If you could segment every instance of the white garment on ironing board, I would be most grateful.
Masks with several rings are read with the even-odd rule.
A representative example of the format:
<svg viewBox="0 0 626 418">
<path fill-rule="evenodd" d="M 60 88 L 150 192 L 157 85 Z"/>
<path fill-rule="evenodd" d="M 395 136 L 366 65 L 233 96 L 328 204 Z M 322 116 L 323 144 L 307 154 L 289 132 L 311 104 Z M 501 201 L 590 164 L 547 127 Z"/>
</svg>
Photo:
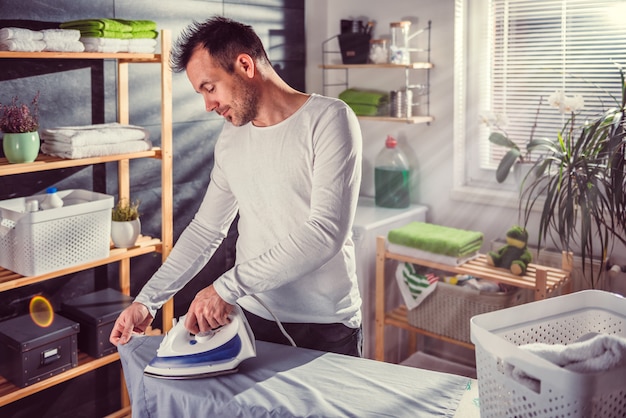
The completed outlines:
<svg viewBox="0 0 626 418">
<path fill-rule="evenodd" d="M 221 243 L 237 213 L 240 215 L 235 266 L 213 282 L 217 293 L 230 304 L 237 303 L 254 314 L 272 320 L 271 315 L 248 294 L 256 294 L 282 322 L 342 323 L 352 328 L 360 326 L 360 297 L 356 278 L 355 255 L 351 232 L 360 186 L 362 150 L 360 127 L 357 118 L 345 103 L 339 100 L 313 94 L 298 111 L 277 125 L 259 128 L 249 124 L 237 128 L 226 122 L 215 148 L 215 164 L 205 197 L 195 217 L 182 234 L 169 257 L 135 299 L 146 305 L 152 314 L 201 270 Z"/>
</svg>

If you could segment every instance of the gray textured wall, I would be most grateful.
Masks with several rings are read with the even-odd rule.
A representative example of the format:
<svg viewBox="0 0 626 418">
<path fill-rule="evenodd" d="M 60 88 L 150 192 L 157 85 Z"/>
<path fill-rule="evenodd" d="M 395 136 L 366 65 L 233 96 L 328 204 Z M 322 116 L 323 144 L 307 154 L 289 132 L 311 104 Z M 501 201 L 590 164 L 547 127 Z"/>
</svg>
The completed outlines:
<svg viewBox="0 0 626 418">
<path fill-rule="evenodd" d="M 196 1 L 100 0 L 1 0 L 0 5 L 0 27 L 17 26 L 38 29 L 57 26 L 60 22 L 77 19 L 107 17 L 155 20 L 160 29 L 171 29 L 174 39 L 187 24 L 216 14 L 226 16 L 252 25 L 262 39 L 279 74 L 293 86 L 304 91 L 305 44 L 304 39 L 304 1 L 270 0 Z M 73 60 L 22 60 L 0 59 L 0 102 L 7 103 L 16 93 L 26 102 L 40 90 L 41 128 L 108 122 L 116 120 L 116 78 L 114 62 L 107 61 Z M 223 123 L 220 117 L 205 112 L 202 98 L 194 92 L 184 74 L 174 74 L 173 86 L 174 152 L 174 227 L 176 239 L 195 213 L 208 183 L 213 160 L 213 147 Z M 0 416 L 101 416 L 117 408 L 119 400 L 117 364 L 0 408 Z M 0 177 L 0 200 L 41 193 L 52 184 L 60 189 L 88 189 L 117 195 L 116 163 L 95 166 L 4 177 Z M 36 294 L 45 294 L 58 310 L 62 301 L 117 283 L 117 266 L 113 265 L 0 294 L 0 321 L 26 313 L 29 299 Z M 159 70 L 157 65 L 131 65 L 130 70 L 130 123 L 148 128 L 155 146 L 160 144 L 160 103 Z M 155 160 L 131 161 L 131 197 L 141 200 L 142 228 L 144 234 L 160 236 L 160 162 Z M 237 234 L 233 232 L 215 259 L 176 299 L 176 315 L 182 315 L 196 291 L 205 286 L 233 262 L 232 244 Z M 132 291 L 134 295 L 160 264 L 160 254 L 134 258 L 131 263 Z M 43 408 L 43 412 L 34 413 L 35 408 Z"/>
</svg>

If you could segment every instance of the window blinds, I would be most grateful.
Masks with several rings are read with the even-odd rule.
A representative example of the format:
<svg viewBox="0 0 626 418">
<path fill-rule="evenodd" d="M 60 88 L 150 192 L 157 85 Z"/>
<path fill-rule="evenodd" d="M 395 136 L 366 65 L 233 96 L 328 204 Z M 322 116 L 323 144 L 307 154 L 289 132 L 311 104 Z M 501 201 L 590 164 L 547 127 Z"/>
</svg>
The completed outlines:
<svg viewBox="0 0 626 418">
<path fill-rule="evenodd" d="M 524 150 L 537 117 L 534 138 L 555 138 L 570 115 L 563 115 L 556 109 L 548 105 L 548 97 L 557 90 L 561 90 L 568 96 L 581 95 L 584 100 L 584 108 L 576 120 L 582 120 L 616 105 L 616 100 L 621 100 L 619 71 L 615 63 L 626 65 L 626 1 L 622 0 L 507 0 L 490 0 L 489 11 L 489 27 L 485 41 L 489 51 L 488 80 L 482 90 L 482 102 L 486 104 L 487 113 L 505 120 L 503 131 Z M 494 168 L 507 150 L 488 142 L 485 135 L 485 145 L 481 154 L 481 167 Z"/>
</svg>

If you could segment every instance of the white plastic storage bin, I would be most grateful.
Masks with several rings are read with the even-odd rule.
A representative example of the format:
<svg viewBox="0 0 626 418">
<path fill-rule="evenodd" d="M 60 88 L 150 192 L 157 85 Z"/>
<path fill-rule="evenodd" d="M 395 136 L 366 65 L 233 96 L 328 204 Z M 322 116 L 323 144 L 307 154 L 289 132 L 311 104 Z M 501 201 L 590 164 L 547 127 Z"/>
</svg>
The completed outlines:
<svg viewBox="0 0 626 418">
<path fill-rule="evenodd" d="M 529 343 L 570 344 L 591 333 L 615 334 L 626 338 L 626 299 L 618 295 L 598 290 L 587 290 L 474 316 L 471 320 L 471 338 L 475 346 L 481 417 L 626 417 L 626 367 L 613 368 L 606 371 L 591 373 L 574 372 L 558 366 L 541 357 L 518 347 Z M 532 378 L 534 385 L 527 385 L 517 378 L 519 372 Z M 510 373 L 514 367 L 517 373 Z"/>
<path fill-rule="evenodd" d="M 63 207 L 33 212 L 27 212 L 27 202 L 34 199 L 41 203 L 46 195 L 37 195 L 0 201 L 0 266 L 24 276 L 33 276 L 108 257 L 110 246 L 111 210 L 113 206 L 113 196 L 84 190 L 75 189 L 57 192 L 64 202 Z"/>
</svg>

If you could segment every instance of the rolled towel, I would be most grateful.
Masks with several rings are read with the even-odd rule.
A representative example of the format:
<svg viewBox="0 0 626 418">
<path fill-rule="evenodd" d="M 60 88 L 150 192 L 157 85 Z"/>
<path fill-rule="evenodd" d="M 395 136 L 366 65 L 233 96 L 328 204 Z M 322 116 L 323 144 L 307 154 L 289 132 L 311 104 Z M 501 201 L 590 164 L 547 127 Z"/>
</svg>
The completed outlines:
<svg viewBox="0 0 626 418">
<path fill-rule="evenodd" d="M 146 151 L 152 148 L 151 142 L 146 140 L 130 141 L 121 143 L 81 146 L 73 146 L 69 144 L 59 143 L 42 143 L 41 148 L 42 152 L 46 154 L 60 157 L 70 159 L 97 157 L 120 154 Z"/>
<path fill-rule="evenodd" d="M 0 41 L 5 40 L 10 40 L 35 41 L 43 39 L 43 34 L 39 31 L 35 31 L 28 29 L 24 28 L 12 27 L 4 27 L 0 29 Z"/>
<path fill-rule="evenodd" d="M 47 143 L 55 142 L 67 144 L 73 146 L 83 146 L 122 143 L 131 141 L 146 140 L 149 138 L 149 132 L 142 127 L 131 125 L 115 123 L 109 123 L 80 126 L 69 126 L 45 129 L 40 132 L 41 139 Z"/>
<path fill-rule="evenodd" d="M 79 41 L 80 35 L 80 31 L 72 29 L 45 29 L 40 31 L 43 35 L 43 40 L 47 42 L 54 41 Z"/>
<path fill-rule="evenodd" d="M 46 46 L 46 42 L 39 40 L 26 40 L 8 39 L 6 40 L 0 41 L 0 51 L 10 51 L 33 52 L 38 52 L 44 50 Z"/>
<path fill-rule="evenodd" d="M 43 51 L 69 52 L 82 52 L 86 49 L 83 43 L 77 40 L 76 41 L 58 40 L 45 41 L 46 46 Z"/>
<path fill-rule="evenodd" d="M 483 235 L 481 232 L 471 231 L 422 222 L 413 222 L 401 227 L 388 231 L 388 242 L 438 254 L 442 254 L 453 257 L 463 257 L 473 253 L 481 247 L 483 239 Z"/>
</svg>

